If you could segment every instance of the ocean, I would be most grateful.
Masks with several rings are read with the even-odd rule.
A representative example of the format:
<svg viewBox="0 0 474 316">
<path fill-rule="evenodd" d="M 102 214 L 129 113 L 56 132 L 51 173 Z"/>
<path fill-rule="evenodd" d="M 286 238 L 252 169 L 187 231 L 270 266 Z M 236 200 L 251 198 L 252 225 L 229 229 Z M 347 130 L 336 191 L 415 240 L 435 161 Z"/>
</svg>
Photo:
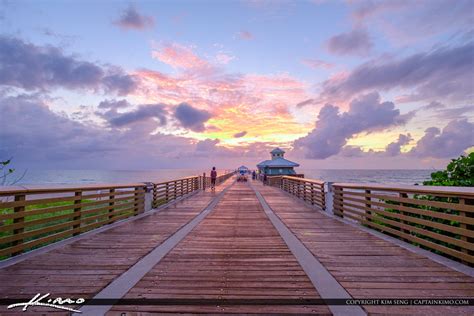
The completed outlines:
<svg viewBox="0 0 474 316">
<path fill-rule="evenodd" d="M 153 182 L 161 182 L 184 177 L 197 175 L 201 175 L 205 170 L 189 169 L 161 169 L 157 170 L 61 170 L 27 170 L 24 176 L 17 184 L 20 185 L 50 185 L 73 184 L 114 183 Z M 374 170 L 348 169 L 344 170 L 314 169 L 308 169 L 298 168 L 297 172 L 302 173 L 308 178 L 326 181 L 337 182 L 368 183 L 393 184 L 408 184 L 412 185 L 416 183 L 421 184 L 425 180 L 430 179 L 430 174 L 436 170 Z M 21 175 L 22 171 L 18 171 L 15 175 L 10 176 L 9 181 L 14 180 L 16 176 Z M 209 169 L 205 172 L 209 174 Z"/>
</svg>

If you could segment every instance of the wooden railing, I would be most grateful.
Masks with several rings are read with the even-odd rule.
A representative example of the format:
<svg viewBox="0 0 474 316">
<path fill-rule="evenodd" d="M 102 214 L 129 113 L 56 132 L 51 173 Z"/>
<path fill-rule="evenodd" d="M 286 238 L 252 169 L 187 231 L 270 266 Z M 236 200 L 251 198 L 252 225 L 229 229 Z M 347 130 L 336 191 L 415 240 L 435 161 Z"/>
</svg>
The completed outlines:
<svg viewBox="0 0 474 316">
<path fill-rule="evenodd" d="M 324 188 L 324 182 L 322 181 L 308 179 L 304 178 L 289 176 L 284 176 L 280 177 L 267 177 L 267 185 L 279 186 L 283 190 L 299 198 L 312 205 L 316 205 L 323 210 L 326 208 Z"/>
<path fill-rule="evenodd" d="M 216 185 L 219 185 L 224 182 L 231 177 L 237 173 L 235 171 L 231 171 L 233 172 L 230 172 L 217 176 L 216 181 Z M 205 174 L 204 173 L 202 177 L 201 177 L 202 189 L 206 190 L 204 189 L 211 187 L 211 178 Z"/>
<path fill-rule="evenodd" d="M 397 186 L 334 183 L 334 214 L 346 218 L 356 221 L 364 225 L 416 245 L 460 261 L 470 265 L 474 265 L 474 188 L 461 187 Z"/>
<path fill-rule="evenodd" d="M 153 208 L 156 208 L 171 201 L 181 197 L 197 190 L 199 190 L 200 186 L 200 177 L 196 176 L 174 180 L 160 183 L 153 183 L 153 200 L 152 204 Z"/>
<path fill-rule="evenodd" d="M 125 185 L 94 185 L 75 187 L 6 187 L 0 188 L 0 260 L 71 236 L 75 236 L 98 227 L 144 212 L 145 184 L 127 184 Z"/>
</svg>

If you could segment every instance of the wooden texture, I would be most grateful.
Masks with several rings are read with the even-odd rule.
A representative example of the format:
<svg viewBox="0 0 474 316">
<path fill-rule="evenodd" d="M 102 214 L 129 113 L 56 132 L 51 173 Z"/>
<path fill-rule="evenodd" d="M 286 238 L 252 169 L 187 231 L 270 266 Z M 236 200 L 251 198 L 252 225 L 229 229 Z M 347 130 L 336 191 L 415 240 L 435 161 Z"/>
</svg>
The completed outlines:
<svg viewBox="0 0 474 316">
<path fill-rule="evenodd" d="M 27 250 L 34 249 L 58 240 L 77 235 L 84 232 L 143 212 L 144 208 L 144 185 L 133 184 L 129 186 L 122 185 L 114 186 L 106 186 L 102 185 L 94 186 L 53 188 L 49 187 L 27 188 L 8 188 L 0 190 L 0 258 L 17 255 Z"/>
<path fill-rule="evenodd" d="M 281 177 L 272 177 L 268 184 L 272 186 L 276 186 L 289 193 L 295 196 L 312 205 L 316 205 L 321 209 L 325 209 L 326 206 L 325 203 L 324 182 L 315 180 L 297 177 L 287 176 L 283 176 Z"/>
<path fill-rule="evenodd" d="M 215 299 L 274 299 L 281 298 L 298 300 L 302 298 L 320 298 L 310 281 L 276 230 L 266 216 L 254 193 L 246 183 L 236 183 L 224 196 L 211 213 L 179 244 L 159 263 L 127 294 L 124 298 L 165 298 L 182 299 L 186 298 Z M 115 306 L 109 314 L 119 314 L 124 312 L 219 313 L 283 313 L 304 314 L 308 313 L 331 314 L 326 306 L 217 306 L 158 306 Z"/>
<path fill-rule="evenodd" d="M 37 293 L 46 293 L 50 292 L 53 297 L 76 297 L 90 298 L 111 282 L 176 231 L 187 223 L 206 207 L 215 196 L 215 193 L 201 192 L 193 196 L 168 207 L 156 213 L 121 225 L 117 227 L 74 242 L 43 254 L 35 256 L 8 267 L 0 270 L 0 298 L 31 298 Z M 5 306 L 0 306 L 0 315 L 7 313 Z M 31 311 L 43 312 L 48 310 L 41 307 Z M 222 190 L 224 186 L 218 186 L 216 192 Z M 17 313 L 24 314 L 17 309 Z"/>
<path fill-rule="evenodd" d="M 246 183 L 236 183 L 203 221 L 154 267 L 127 293 L 126 298 L 215 299 L 316 299 L 320 297 L 305 273 L 265 214 L 254 193 Z M 317 210 L 324 200 L 317 197 L 322 187 L 319 181 L 287 179 L 287 191 L 300 199 L 295 198 L 278 188 L 253 182 L 275 213 L 346 290 L 353 298 L 474 298 L 474 278 L 446 267 L 415 253 L 330 217 Z M 35 256 L 0 270 L 0 298 L 31 298 L 37 293 L 50 293 L 54 297 L 91 298 L 202 211 L 224 187 L 225 183 L 213 190 L 201 191 L 152 215 L 137 219 Z M 51 231 L 44 227 L 39 228 L 42 234 L 52 234 L 42 238 L 55 238 L 60 234 L 79 233 L 128 216 L 140 212 L 141 188 L 120 186 L 89 189 L 68 188 L 67 196 L 44 196 L 36 199 L 46 203 L 69 200 L 70 204 L 36 209 L 27 197 L 32 191 L 11 190 L 17 198 L 4 202 L 3 206 L 15 209 L 3 217 L 11 226 L 4 231 L 18 230 L 2 239 L 22 246 L 37 232 L 27 229 L 33 225 L 41 225 L 51 220 L 42 218 L 30 220 L 26 215 L 39 215 L 71 209 L 70 213 L 54 215 L 55 223 Z M 472 217 L 465 215 L 473 213 L 469 194 L 463 191 L 459 202 L 433 201 L 435 207 L 448 207 L 452 212 L 431 214 L 429 209 L 414 208 L 414 191 L 391 191 L 392 207 L 399 211 L 394 216 L 383 220 L 395 222 L 408 241 L 415 231 L 430 227 L 440 229 L 446 223 L 429 220 L 433 218 L 460 223 L 447 228 L 448 232 L 462 237 L 447 236 L 445 240 L 462 249 L 463 258 L 468 259 L 472 250 Z M 331 314 L 326 306 L 287 305 L 193 306 L 125 306 L 115 305 L 109 315 L 160 313 L 190 313 Z M 378 203 L 385 203 L 386 194 L 371 186 L 338 190 L 343 202 L 342 207 L 336 210 L 348 218 L 354 218 L 367 225 L 380 223 L 380 215 L 388 216 Z M 363 306 L 369 314 L 440 315 L 473 315 L 474 307 L 434 306 Z M 206 184 L 206 177 L 192 177 L 163 183 L 157 193 L 172 200 L 184 192 L 192 192 Z M 58 311 L 37 307 L 26 313 L 5 310 L 5 306 L 0 306 L 0 314 L 26 315 L 39 313 L 64 314 Z M 420 227 L 411 225 L 413 218 L 408 214 L 418 214 L 417 223 Z M 441 194 L 454 197 L 452 190 L 442 189 Z M 432 207 L 430 200 L 421 200 L 421 205 Z M 52 230 L 64 227 L 73 227 L 58 233 Z M 121 204 L 124 212 L 117 208 Z"/>
<path fill-rule="evenodd" d="M 400 187 L 349 185 L 336 183 L 334 187 L 334 213 L 339 216 L 351 219 L 369 227 L 406 241 L 423 247 L 470 265 L 474 265 L 474 205 L 474 196 L 471 197 L 469 188 L 459 188 L 458 195 L 454 195 L 454 189 L 441 187 L 417 188 L 404 186 Z M 465 201 L 470 201 L 469 205 Z"/>
<path fill-rule="evenodd" d="M 153 199 L 152 204 L 153 208 L 156 208 L 171 201 L 179 198 L 192 192 L 199 190 L 199 176 L 189 177 L 160 183 L 153 183 Z"/>
<path fill-rule="evenodd" d="M 327 216 L 307 205 L 289 197 L 287 194 L 276 188 L 258 185 L 258 188 L 272 209 L 288 227 L 339 282 L 355 298 L 427 298 L 474 297 L 474 278 L 453 270 L 434 262 L 427 258 L 409 251 L 349 225 L 340 222 Z M 379 314 L 432 315 L 473 315 L 474 307 L 432 306 L 364 306 L 369 313 Z M 368 203 L 364 198 L 363 203 Z"/>
</svg>

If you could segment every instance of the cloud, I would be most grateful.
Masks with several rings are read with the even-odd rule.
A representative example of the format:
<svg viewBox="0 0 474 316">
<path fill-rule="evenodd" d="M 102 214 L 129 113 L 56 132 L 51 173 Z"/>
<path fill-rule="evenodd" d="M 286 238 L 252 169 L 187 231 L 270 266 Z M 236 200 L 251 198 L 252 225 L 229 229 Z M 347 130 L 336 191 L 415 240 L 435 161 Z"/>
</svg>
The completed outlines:
<svg viewBox="0 0 474 316">
<path fill-rule="evenodd" d="M 392 102 L 381 102 L 380 97 L 378 93 L 371 93 L 360 97 L 351 101 L 349 111 L 341 114 L 338 107 L 327 104 L 320 110 L 316 126 L 308 135 L 298 139 L 294 143 L 294 147 L 305 152 L 307 158 L 324 159 L 339 153 L 346 144 L 348 139 L 361 132 L 370 132 L 378 130 L 382 130 L 393 126 L 405 124 L 411 115 L 401 115 L 399 111 Z"/>
<path fill-rule="evenodd" d="M 247 31 L 241 31 L 237 34 L 240 39 L 245 40 L 250 40 L 254 39 L 254 38 L 253 34 Z"/>
<path fill-rule="evenodd" d="M 41 100 L 37 96 L 19 95 L 21 96 L 0 98 L 0 112 L 2 116 L 2 127 L 0 131 L 0 157 L 8 157 L 13 156 L 15 160 L 29 166 L 42 167 L 89 168 L 156 168 L 157 164 L 171 166 L 175 165 L 176 158 L 194 151 L 194 146 L 190 139 L 182 137 L 157 133 L 150 134 L 156 129 L 157 124 L 151 120 L 129 125 L 127 129 L 105 128 L 94 123 L 82 123 L 71 119 L 67 116 L 54 112 Z M 133 112 L 136 116 L 128 115 L 129 123 L 139 118 L 143 110 L 138 110 Z M 123 116 L 122 123 L 126 121 L 127 116 Z"/>
<path fill-rule="evenodd" d="M 401 152 L 401 147 L 408 144 L 412 139 L 411 135 L 409 133 L 405 135 L 404 134 L 400 134 L 397 141 L 388 144 L 385 150 L 386 155 L 391 156 L 396 156 L 400 154 Z"/>
<path fill-rule="evenodd" d="M 298 108 L 301 108 L 307 105 L 314 104 L 315 102 L 315 100 L 313 99 L 308 99 L 306 100 L 305 100 L 296 104 L 297 109 Z"/>
<path fill-rule="evenodd" d="M 100 102 L 98 106 L 99 109 L 116 109 L 129 107 L 132 105 L 126 100 L 105 100 L 101 102 Z"/>
<path fill-rule="evenodd" d="M 46 90 L 52 88 L 62 87 L 68 89 L 102 89 L 107 92 L 114 92 L 120 95 L 124 95 L 133 92 L 137 87 L 136 78 L 125 73 L 120 68 L 106 69 L 93 63 L 80 60 L 72 56 L 65 56 L 61 50 L 55 47 L 49 46 L 37 46 L 12 37 L 0 36 L 0 85 L 4 85 L 21 88 L 27 90 Z"/>
<path fill-rule="evenodd" d="M 429 110 L 445 108 L 445 105 L 440 102 L 436 101 L 435 101 L 430 102 L 430 103 L 423 107 L 424 110 Z"/>
<path fill-rule="evenodd" d="M 303 64 L 313 69 L 321 69 L 319 68 L 328 69 L 333 68 L 335 65 L 331 63 L 326 62 L 322 60 L 316 59 L 304 59 L 300 62 Z"/>
<path fill-rule="evenodd" d="M 427 39 L 441 34 L 450 36 L 462 30 L 472 30 L 473 17 L 472 12 L 472 0 L 457 0 L 454 5 L 452 1 L 439 0 L 423 1 L 397 0 L 377 1 L 365 0 L 363 1 L 352 1 L 348 4 L 353 8 L 351 13 L 354 24 L 360 27 L 364 25 L 379 32 L 383 33 L 384 37 L 389 40 L 395 45 L 404 45 Z"/>
<path fill-rule="evenodd" d="M 138 123 L 142 123 L 146 121 L 154 120 L 154 121 L 158 120 L 161 126 L 167 124 L 167 113 L 166 106 L 162 104 L 146 104 L 138 106 L 137 108 L 126 112 L 121 113 L 117 112 L 118 108 L 130 106 L 124 104 L 123 101 L 113 103 L 109 101 L 104 107 L 104 102 L 99 103 L 99 108 L 106 108 L 109 110 L 103 113 L 98 112 L 97 114 L 103 118 L 108 122 L 111 127 L 122 127 L 127 126 L 131 124 Z"/>
<path fill-rule="evenodd" d="M 457 47 L 440 47 L 428 52 L 414 54 L 398 60 L 388 59 L 380 59 L 372 60 L 359 66 L 345 76 L 328 80 L 323 83 L 322 97 L 343 99 L 368 90 L 390 90 L 398 88 L 413 89 L 415 93 L 406 97 L 404 101 L 422 100 L 428 98 L 462 100 L 472 100 L 474 93 L 472 86 L 472 68 L 474 64 L 474 41 Z"/>
<path fill-rule="evenodd" d="M 454 107 L 450 108 L 440 109 L 436 111 L 435 116 L 441 119 L 457 119 L 465 117 L 465 114 L 470 113 L 474 113 L 474 105 L 466 105 L 468 106 Z"/>
<path fill-rule="evenodd" d="M 232 136 L 235 138 L 239 138 L 244 137 L 247 133 L 247 131 L 244 131 L 237 133 Z"/>
<path fill-rule="evenodd" d="M 327 45 L 328 50 L 332 53 L 338 55 L 350 55 L 367 56 L 370 52 L 373 45 L 371 40 L 366 30 L 362 29 L 355 29 L 347 33 L 343 33 L 332 37 L 328 40 Z"/>
<path fill-rule="evenodd" d="M 204 110 L 197 109 L 186 103 L 180 103 L 176 108 L 174 114 L 176 119 L 178 120 L 182 127 L 189 129 L 195 132 L 203 132 L 205 129 L 204 123 L 210 119 L 212 115 L 208 112 Z"/>
<path fill-rule="evenodd" d="M 416 145 L 409 153 L 416 156 L 421 157 L 448 158 L 456 157 L 463 153 L 468 148 L 474 145 L 474 123 L 469 122 L 467 119 L 452 120 L 442 131 L 436 127 L 431 127 L 425 130 L 425 134 L 416 144 Z"/>
<path fill-rule="evenodd" d="M 155 23 L 154 18 L 150 16 L 142 15 L 136 10 L 136 8 L 131 5 L 127 9 L 123 11 L 121 16 L 118 20 L 114 21 L 114 24 L 124 29 L 141 30 L 153 27 Z"/>
<path fill-rule="evenodd" d="M 216 59 L 217 63 L 222 64 L 227 64 L 231 61 L 235 59 L 235 56 L 230 55 L 225 53 L 220 52 L 216 55 Z"/>
<path fill-rule="evenodd" d="M 205 60 L 201 58 L 194 53 L 191 48 L 175 43 L 167 43 L 169 44 L 164 44 L 160 47 L 152 52 L 152 57 L 159 60 L 164 63 L 169 65 L 175 68 L 187 70 L 208 70 L 213 68 L 211 64 Z"/>
</svg>

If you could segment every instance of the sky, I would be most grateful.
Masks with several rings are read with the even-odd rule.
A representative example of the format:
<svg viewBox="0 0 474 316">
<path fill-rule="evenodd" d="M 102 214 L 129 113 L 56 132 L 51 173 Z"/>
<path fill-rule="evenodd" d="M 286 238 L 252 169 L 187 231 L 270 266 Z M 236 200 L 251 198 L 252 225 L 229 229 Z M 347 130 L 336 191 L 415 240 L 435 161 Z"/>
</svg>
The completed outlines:
<svg viewBox="0 0 474 316">
<path fill-rule="evenodd" d="M 286 157 L 305 168 L 340 169 L 439 169 L 453 158 L 474 150 L 474 2 L 470 0 L 331 0 L 269 1 L 265 0 L 91 1 L 46 0 L 28 1 L 0 0 L 0 160 L 11 158 L 16 166 L 33 168 L 126 170 L 172 168 L 201 168 L 213 165 L 219 168 L 234 168 L 243 164 L 253 167 L 260 161 L 268 159 L 270 150 L 279 146 L 286 151 Z"/>
</svg>

